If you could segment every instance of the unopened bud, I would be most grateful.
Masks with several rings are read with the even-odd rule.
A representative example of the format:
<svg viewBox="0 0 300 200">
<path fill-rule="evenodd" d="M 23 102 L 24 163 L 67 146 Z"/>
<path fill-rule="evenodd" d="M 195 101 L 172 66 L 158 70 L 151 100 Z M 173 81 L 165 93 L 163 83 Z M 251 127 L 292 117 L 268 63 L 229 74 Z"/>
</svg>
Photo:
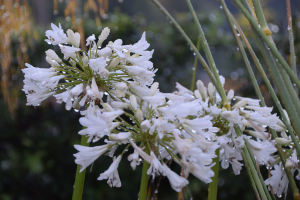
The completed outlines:
<svg viewBox="0 0 300 200">
<path fill-rule="evenodd" d="M 276 140 L 275 138 L 276 142 L 282 145 L 287 145 L 291 143 L 293 141 L 291 140 L 286 139 L 284 138 L 276 138 Z"/>
<path fill-rule="evenodd" d="M 109 136 L 109 140 L 114 141 L 116 141 L 120 143 L 124 143 L 124 144 L 128 143 L 128 138 L 131 137 L 132 133 L 131 135 L 131 132 L 121 132 L 117 134 L 111 133 Z"/>
<path fill-rule="evenodd" d="M 78 32 L 74 33 L 71 29 L 68 29 L 67 32 L 68 37 L 71 43 L 74 47 L 78 48 L 80 43 L 80 35 Z"/>
<path fill-rule="evenodd" d="M 89 58 L 86 56 L 85 55 L 82 59 L 84 67 L 87 67 L 88 66 Z"/>
<path fill-rule="evenodd" d="M 105 111 L 110 112 L 114 111 L 114 110 L 109 104 L 105 103 L 103 103 L 103 109 L 104 107 Z"/>
<path fill-rule="evenodd" d="M 210 97 L 213 98 L 215 95 L 215 90 L 216 92 L 214 85 L 210 82 L 208 85 L 208 92 Z"/>
<path fill-rule="evenodd" d="M 201 95 L 203 100 L 205 100 L 207 97 L 207 90 L 202 81 L 200 80 L 198 80 L 197 83 L 197 88 Z"/>
<path fill-rule="evenodd" d="M 112 61 L 107 67 L 108 71 L 110 69 L 112 69 L 117 66 L 120 62 L 120 58 L 118 57 L 117 57 L 112 60 Z"/>
<path fill-rule="evenodd" d="M 104 40 L 107 39 L 108 36 L 110 32 L 110 29 L 107 27 L 103 29 L 99 37 L 98 36 L 99 40 L 98 41 L 97 46 L 101 46 Z"/>
<path fill-rule="evenodd" d="M 135 95 L 131 95 L 130 98 L 130 103 L 133 110 L 136 111 L 137 109 L 137 101 Z"/>
<path fill-rule="evenodd" d="M 157 90 L 159 85 L 159 84 L 160 83 L 156 82 L 154 83 L 153 83 L 150 89 L 149 96 L 153 96 Z"/>
<path fill-rule="evenodd" d="M 143 119 L 144 119 L 142 110 L 138 109 L 135 114 L 135 115 L 140 123 L 141 121 L 142 123 Z"/>
<path fill-rule="evenodd" d="M 248 103 L 249 102 L 245 99 L 244 99 L 240 101 L 233 106 L 232 105 L 232 109 L 243 107 L 247 105 Z"/>
<path fill-rule="evenodd" d="M 233 100 L 234 95 L 234 91 L 232 89 L 228 91 L 230 92 L 227 93 L 227 99 L 229 102 L 232 98 Z"/>
<path fill-rule="evenodd" d="M 45 52 L 47 56 L 59 63 L 63 61 L 59 58 L 59 56 L 55 53 L 56 52 L 51 49 L 50 49 Z"/>
</svg>

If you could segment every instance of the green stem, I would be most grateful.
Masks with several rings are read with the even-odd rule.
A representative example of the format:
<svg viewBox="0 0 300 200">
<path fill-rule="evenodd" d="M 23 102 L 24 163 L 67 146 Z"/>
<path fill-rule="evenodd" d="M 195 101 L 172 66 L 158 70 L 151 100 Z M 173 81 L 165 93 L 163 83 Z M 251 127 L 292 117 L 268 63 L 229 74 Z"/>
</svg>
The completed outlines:
<svg viewBox="0 0 300 200">
<path fill-rule="evenodd" d="M 216 152 L 217 157 L 214 158 L 213 161 L 215 164 L 211 169 L 212 169 L 214 173 L 214 178 L 213 176 L 212 181 L 213 182 L 209 183 L 208 196 L 208 200 L 216 200 L 217 198 L 218 179 L 219 169 L 219 150 L 221 149 L 217 149 Z"/>
<path fill-rule="evenodd" d="M 290 50 L 290 58 L 292 69 L 293 70 L 295 74 L 297 74 L 296 63 L 296 59 L 294 45 L 293 29 L 292 26 L 292 17 L 291 13 L 290 0 L 286 0 L 287 15 L 288 25 L 289 40 Z M 296 93 L 298 94 L 298 90 L 297 87 L 294 87 Z"/>
<path fill-rule="evenodd" d="M 265 18 L 263 12 L 261 5 L 259 1 L 260 0 L 252 0 L 254 8 L 258 21 L 259 25 L 260 24 L 263 31 L 267 36 L 270 41 L 273 42 L 273 40 L 271 36 L 272 33 L 271 33 L 270 29 L 269 29 Z"/>
<path fill-rule="evenodd" d="M 191 86 L 191 90 L 193 93 L 194 89 L 196 76 L 197 62 L 198 58 L 196 57 L 195 56 L 193 71 Z M 197 48 L 199 51 L 200 45 L 200 37 L 198 37 L 197 42 Z"/>
<path fill-rule="evenodd" d="M 218 85 L 215 85 L 216 88 L 220 88 L 218 91 L 221 97 L 223 102 L 223 106 L 227 107 L 228 102 L 226 96 L 225 91 L 221 83 L 216 65 L 213 58 L 208 44 L 204 33 L 202 29 L 201 25 L 198 19 L 194 9 L 190 1 L 191 0 L 186 0 L 187 3 L 193 18 L 196 26 L 198 30 L 200 39 L 203 46 L 204 51 L 208 60 L 210 67 L 213 73 L 215 79 Z"/>
<path fill-rule="evenodd" d="M 238 7 L 242 12 L 246 18 L 247 18 L 250 23 L 252 27 L 260 37 L 267 46 L 268 46 L 270 50 L 278 60 L 281 65 L 282 65 L 288 74 L 297 86 L 297 88 L 300 88 L 300 82 L 297 76 L 290 67 L 285 60 L 281 55 L 277 49 L 274 43 L 269 40 L 267 36 L 260 27 L 257 23 L 255 19 L 247 10 L 240 1 L 241 0 L 234 0 L 234 1 Z"/>
<path fill-rule="evenodd" d="M 72 200 L 80 200 L 82 199 L 83 189 L 84 185 L 85 177 L 86 170 L 80 172 L 81 166 L 79 165 L 77 165 L 76 175 L 75 177 L 75 181 L 73 189 L 73 193 Z M 81 145 L 84 146 L 89 146 L 88 139 L 89 138 L 85 136 L 81 136 Z"/>
<path fill-rule="evenodd" d="M 251 158 L 250 153 L 252 152 L 249 152 L 247 146 L 246 146 L 242 149 L 243 151 L 244 155 L 243 159 L 246 160 L 249 165 L 250 170 L 257 188 L 260 195 L 261 199 L 266 200 L 268 199 L 267 195 L 266 195 L 259 177 L 254 164 Z M 242 134 L 240 128 L 238 126 L 234 126 L 235 131 L 238 136 L 241 136 Z M 245 141 L 245 145 L 247 143 L 246 139 Z"/>
<path fill-rule="evenodd" d="M 148 176 L 147 171 L 150 165 L 150 164 L 145 161 L 144 160 L 143 165 L 142 176 L 141 181 L 139 197 L 139 200 L 146 200 L 147 196 L 148 180 Z M 145 153 L 149 154 L 150 152 L 150 150 L 147 144 L 145 146 Z"/>
<path fill-rule="evenodd" d="M 158 0 L 152 0 L 156 6 L 158 6 L 163 13 L 169 18 L 177 29 L 182 35 L 188 43 L 193 50 L 202 65 L 210 78 L 212 82 L 216 87 L 219 93 L 222 94 L 222 88 L 219 88 L 219 87 L 214 76 L 203 57 L 201 55 L 193 43 L 184 31 L 176 21 L 170 14 L 160 3 Z"/>
</svg>

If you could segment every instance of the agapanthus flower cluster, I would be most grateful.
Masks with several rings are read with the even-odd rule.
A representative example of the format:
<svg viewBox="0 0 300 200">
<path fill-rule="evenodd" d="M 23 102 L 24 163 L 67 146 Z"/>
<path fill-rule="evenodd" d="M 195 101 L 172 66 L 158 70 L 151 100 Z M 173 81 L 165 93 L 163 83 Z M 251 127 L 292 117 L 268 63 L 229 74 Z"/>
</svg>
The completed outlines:
<svg viewBox="0 0 300 200">
<path fill-rule="evenodd" d="M 106 179 L 109 186 L 120 187 L 121 183 L 118 172 L 118 166 L 124 155 L 126 156 L 133 170 L 144 161 L 150 164 L 147 174 L 154 178 L 159 175 L 167 176 L 173 189 L 179 191 L 188 184 L 188 177 L 190 173 L 205 183 L 210 183 L 214 174 L 212 167 L 217 164 L 212 161 L 217 156 L 215 151 L 219 148 L 221 166 L 225 169 L 231 165 L 233 171 L 237 176 L 242 168 L 242 150 L 247 142 L 251 152 L 259 165 L 275 165 L 270 178 L 266 180 L 266 184 L 272 186 L 274 191 L 279 195 L 287 188 L 286 178 L 282 172 L 282 164 L 276 160 L 276 143 L 285 144 L 290 144 L 292 140 L 285 135 L 286 127 L 275 114 L 271 114 L 272 108 L 260 106 L 259 100 L 235 96 L 233 90 L 227 91 L 227 101 L 231 104 L 230 108 L 223 108 L 221 98 L 213 84 L 209 82 L 207 89 L 199 79 L 196 91 L 191 91 L 178 83 L 176 85 L 177 91 L 170 93 L 163 93 L 159 91 L 159 84 L 154 82 L 155 70 L 151 61 L 153 51 L 147 50 L 149 46 L 144 32 L 139 41 L 132 45 L 124 45 L 121 39 L 110 41 L 104 48 L 102 45 L 109 35 L 109 28 L 104 28 L 97 41 L 94 34 L 86 39 L 86 44 L 90 49 L 86 52 L 79 48 L 80 35 L 69 29 L 66 35 L 61 26 L 52 25 L 52 30 L 46 31 L 46 42 L 53 45 L 58 45 L 63 55 L 63 60 L 51 49 L 46 51 L 46 59 L 52 68 L 36 68 L 26 63 L 24 86 L 24 91 L 27 95 L 28 105 L 39 106 L 43 100 L 51 96 L 55 97 L 58 103 L 64 102 L 67 110 L 73 108 L 77 110 L 81 109 L 82 116 L 79 121 L 84 128 L 78 133 L 88 138 L 89 144 L 101 140 L 103 145 L 87 147 L 75 144 L 78 153 L 74 154 L 76 164 L 82 165 L 81 172 L 102 155 L 107 155 L 113 158 L 111 166 L 99 176 L 98 180 Z M 182 167 L 183 171 L 182 176 L 171 170 L 166 163 L 170 158 Z M 287 162 L 288 167 L 298 169 L 297 153 L 290 150 L 292 156 Z M 282 138 L 272 141 L 267 127 L 282 133 Z M 236 126 L 245 133 L 239 137 L 235 131 Z M 114 155 L 117 148 L 123 149 L 121 155 Z M 133 154 L 127 155 L 127 148 L 133 148 Z M 224 86 L 225 79 L 220 75 L 221 82 Z"/>
</svg>

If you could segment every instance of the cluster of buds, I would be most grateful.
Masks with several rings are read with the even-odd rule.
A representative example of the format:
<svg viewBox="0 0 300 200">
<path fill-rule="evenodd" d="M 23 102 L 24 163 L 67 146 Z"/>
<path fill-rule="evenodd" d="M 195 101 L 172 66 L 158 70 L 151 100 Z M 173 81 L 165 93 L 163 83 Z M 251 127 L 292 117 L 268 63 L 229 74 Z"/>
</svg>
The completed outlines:
<svg viewBox="0 0 300 200">
<path fill-rule="evenodd" d="M 231 108 L 222 107 L 221 98 L 213 84 L 209 82 L 207 89 L 199 79 L 197 83 L 197 90 L 191 91 L 177 83 L 177 91 L 170 93 L 163 93 L 159 91 L 159 83 L 153 82 L 156 70 L 150 60 L 154 51 L 148 51 L 149 44 L 144 33 L 139 41 L 132 45 L 123 45 L 121 38 L 109 43 L 104 48 L 102 45 L 109 35 L 109 28 L 104 28 L 97 41 L 94 35 L 87 38 L 86 43 L 89 48 L 88 52 L 79 49 L 80 35 L 69 29 L 66 34 L 62 28 L 52 24 L 52 30 L 46 31 L 47 43 L 59 46 L 64 57 L 62 60 L 53 50 L 46 50 L 46 59 L 52 68 L 47 69 L 36 68 L 26 63 L 24 86 L 23 90 L 27 95 L 28 105 L 39 106 L 42 101 L 52 95 L 56 98 L 58 103 L 64 102 L 66 109 L 82 110 L 79 122 L 85 128 L 78 133 L 89 138 L 87 142 L 92 143 L 103 139 L 103 145 L 90 147 L 75 145 L 78 153 L 74 154 L 76 164 L 82 165 L 81 172 L 101 156 L 105 154 L 113 158 L 111 166 L 99 176 L 98 180 L 108 179 L 107 183 L 111 186 L 120 187 L 121 183 L 117 169 L 122 158 L 127 152 L 128 148 L 133 147 L 133 153 L 127 156 L 133 169 L 140 164 L 142 159 L 150 164 L 147 174 L 153 177 L 160 175 L 167 176 L 173 189 L 179 191 L 188 184 L 187 178 L 190 173 L 205 183 L 211 182 L 214 174 L 211 168 L 217 163 L 212 162 L 216 155 L 216 150 L 219 149 L 221 166 L 225 169 L 231 164 L 234 173 L 239 174 L 243 166 L 241 153 L 246 141 L 258 164 L 263 165 L 275 164 L 275 171 L 279 165 L 274 155 L 277 150 L 275 147 L 276 141 L 271 139 L 266 127 L 271 128 L 285 136 L 276 142 L 291 140 L 285 135 L 286 127 L 275 114 L 271 114 L 272 108 L 260 107 L 259 100 L 235 96 L 233 90 L 227 91 L 227 101 L 231 104 Z M 171 159 L 182 167 L 183 171 L 182 177 L 171 170 L 165 163 Z M 237 126 L 245 133 L 239 137 L 235 131 Z M 123 148 L 121 155 L 115 155 L 116 148 Z M 272 180 L 273 175 L 266 183 L 274 187 Z M 225 79 L 220 75 L 221 82 L 224 86 Z M 293 154 L 292 166 L 294 159 L 298 156 Z"/>
</svg>

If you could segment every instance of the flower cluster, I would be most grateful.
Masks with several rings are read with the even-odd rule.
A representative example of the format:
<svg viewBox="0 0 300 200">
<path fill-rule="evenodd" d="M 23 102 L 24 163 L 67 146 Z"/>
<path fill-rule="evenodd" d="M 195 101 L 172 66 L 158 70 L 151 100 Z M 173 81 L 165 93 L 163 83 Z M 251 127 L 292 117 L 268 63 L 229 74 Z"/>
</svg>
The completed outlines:
<svg viewBox="0 0 300 200">
<path fill-rule="evenodd" d="M 98 180 L 106 179 L 109 186 L 120 187 L 121 183 L 117 169 L 120 162 L 129 147 L 133 146 L 134 152 L 127 157 L 133 170 L 141 163 L 141 158 L 150 164 L 147 174 L 154 177 L 158 175 L 167 176 L 173 189 L 179 191 L 188 184 L 187 178 L 190 173 L 205 183 L 211 182 L 214 174 L 211 168 L 217 163 L 212 162 L 215 156 L 218 148 L 221 165 L 225 170 L 231 164 L 234 173 L 239 174 L 242 168 L 242 150 L 247 142 L 250 151 L 259 165 L 276 165 L 272 175 L 266 182 L 280 195 L 287 185 L 282 182 L 286 179 L 281 176 L 281 164 L 276 159 L 276 142 L 288 144 L 292 141 L 285 135 L 286 127 L 275 114 L 271 114 L 272 108 L 259 106 L 259 100 L 235 96 L 233 90 L 227 91 L 227 101 L 231 104 L 230 108 L 223 107 L 221 98 L 213 84 L 209 82 L 207 89 L 199 79 L 196 91 L 191 91 L 177 83 L 177 91 L 170 93 L 163 93 L 159 91 L 159 84 L 152 81 L 156 71 L 151 60 L 153 51 L 148 51 L 149 44 L 144 33 L 139 41 L 132 45 L 123 45 L 121 38 L 109 43 L 104 48 L 102 45 L 109 35 L 109 28 L 104 28 L 97 41 L 94 34 L 86 39 L 86 44 L 90 49 L 86 52 L 79 48 L 80 35 L 69 29 L 66 35 L 62 28 L 52 24 L 52 30 L 46 31 L 46 42 L 53 45 L 59 45 L 61 52 L 64 56 L 62 60 L 53 50 L 46 50 L 46 60 L 52 67 L 48 69 L 36 68 L 26 63 L 24 86 L 24 91 L 27 95 L 28 105 L 39 106 L 42 101 L 52 95 L 56 98 L 58 103 L 64 102 L 67 110 L 85 108 L 81 112 L 82 116 L 79 121 L 84 128 L 79 134 L 88 137 L 89 144 L 103 139 L 103 145 L 90 147 L 75 145 L 78 153 L 74 154 L 76 164 L 82 165 L 81 172 L 101 156 L 105 154 L 113 158 L 111 166 L 99 176 Z M 184 169 L 182 176 L 174 172 L 165 164 L 171 158 Z M 267 126 L 281 133 L 282 137 L 275 141 L 271 139 L 270 135 L 267 131 Z M 297 166 L 297 156 L 294 151 L 293 157 L 286 163 L 293 167 Z M 115 155 L 116 148 L 123 148 L 123 152 L 119 155 Z M 236 132 L 237 127 L 245 133 L 239 136 Z M 225 79 L 220 75 L 221 82 L 224 86 Z M 281 182 L 276 181 L 272 180 L 280 178 Z"/>
</svg>

